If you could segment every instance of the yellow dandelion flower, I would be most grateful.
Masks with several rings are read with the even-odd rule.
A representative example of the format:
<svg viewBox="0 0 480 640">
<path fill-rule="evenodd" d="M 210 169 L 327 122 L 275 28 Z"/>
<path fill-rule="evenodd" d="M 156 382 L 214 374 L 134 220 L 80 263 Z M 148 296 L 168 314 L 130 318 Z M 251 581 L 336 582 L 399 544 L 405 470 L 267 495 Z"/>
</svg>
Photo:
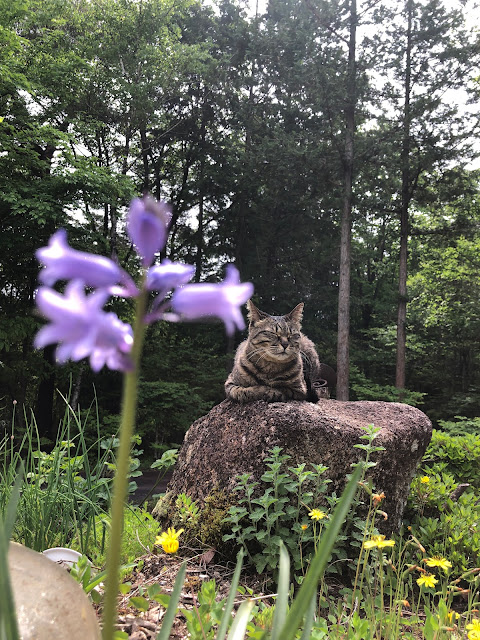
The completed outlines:
<svg viewBox="0 0 480 640">
<path fill-rule="evenodd" d="M 442 569 L 446 572 L 453 566 L 447 559 L 440 556 L 434 556 L 430 558 L 427 558 L 425 561 L 428 567 L 438 567 Z"/>
<path fill-rule="evenodd" d="M 302 524 L 301 527 L 302 530 L 306 530 L 308 528 L 308 524 Z"/>
<path fill-rule="evenodd" d="M 480 640 L 480 619 L 476 618 L 474 618 L 471 623 L 470 623 L 466 625 L 467 633 L 468 631 L 467 636 L 469 640 Z"/>
<path fill-rule="evenodd" d="M 392 547 L 395 545 L 395 541 L 390 539 L 391 540 L 386 540 L 384 535 L 375 535 L 369 540 L 365 541 L 363 545 L 365 549 Z"/>
<path fill-rule="evenodd" d="M 460 618 L 460 614 L 454 611 L 450 611 L 447 615 L 447 619 L 450 624 L 454 622 L 459 618 Z"/>
<path fill-rule="evenodd" d="M 430 481 L 430 477 L 428 476 L 424 476 L 420 478 L 420 482 L 423 484 L 428 484 Z"/>
<path fill-rule="evenodd" d="M 318 521 L 323 519 L 327 517 L 327 514 L 323 511 L 319 509 L 313 509 L 309 512 L 309 516 L 312 520 L 316 520 Z"/>
<path fill-rule="evenodd" d="M 162 546 L 163 550 L 167 553 L 174 553 L 178 550 L 179 546 L 178 537 L 179 539 L 180 534 L 185 530 L 181 529 L 177 531 L 173 528 L 168 528 L 167 532 L 162 532 L 161 535 L 156 537 L 155 545 Z"/>
<path fill-rule="evenodd" d="M 426 573 L 422 575 L 416 581 L 419 586 L 423 586 L 428 588 L 431 587 L 433 588 L 438 581 L 433 574 L 427 573 Z"/>
</svg>

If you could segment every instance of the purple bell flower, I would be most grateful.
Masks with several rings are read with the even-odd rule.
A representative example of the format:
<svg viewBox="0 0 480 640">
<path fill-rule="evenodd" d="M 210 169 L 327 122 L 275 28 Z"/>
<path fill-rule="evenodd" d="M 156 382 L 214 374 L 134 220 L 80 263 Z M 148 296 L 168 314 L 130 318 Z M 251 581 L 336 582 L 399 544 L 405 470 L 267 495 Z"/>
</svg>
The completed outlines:
<svg viewBox="0 0 480 640">
<path fill-rule="evenodd" d="M 157 291 L 158 294 L 152 305 L 152 310 L 145 318 L 145 322 L 149 324 L 161 319 L 165 319 L 164 308 L 169 305 L 165 301 L 165 297 L 169 291 L 188 282 L 194 274 L 195 267 L 181 263 L 174 263 L 166 258 L 161 264 L 150 267 L 147 273 L 146 280 L 146 289 L 150 291 Z"/>
<path fill-rule="evenodd" d="M 59 280 L 68 280 L 77 279 L 82 281 L 86 286 L 108 288 L 110 292 L 117 295 L 132 296 L 138 295 L 138 291 L 131 277 L 114 262 L 106 257 L 72 249 L 68 244 L 66 230 L 60 229 L 50 238 L 48 246 L 40 248 L 36 253 L 37 259 L 46 266 L 39 272 L 39 281 L 48 286 L 52 286 Z M 118 283 L 122 283 L 124 288 L 114 287 Z"/>
<path fill-rule="evenodd" d="M 227 268 L 227 274 L 225 280 L 221 283 L 216 284 L 204 283 L 187 285 L 175 290 L 172 299 L 172 307 L 175 312 L 180 315 L 180 319 L 193 320 L 209 317 L 217 317 L 224 322 L 227 332 L 230 336 L 237 329 L 245 329 L 245 323 L 240 308 L 253 294 L 253 284 L 240 282 L 238 270 L 231 264 Z"/>
<path fill-rule="evenodd" d="M 133 343 L 133 333 L 130 325 L 122 323 L 114 312 L 105 312 L 102 308 L 110 294 L 105 290 L 99 290 L 87 296 L 81 281 L 75 280 L 67 284 L 64 296 L 48 287 L 41 287 L 36 294 L 36 304 L 39 311 L 50 323 L 42 327 L 35 337 L 34 346 L 38 349 L 57 342 L 56 358 L 60 364 L 70 360 L 77 361 L 89 356 L 92 369 L 98 372 L 105 364 L 111 369 L 125 371 L 132 370 L 133 366 L 129 356 Z"/>
<path fill-rule="evenodd" d="M 142 259 L 142 263 L 144 267 L 150 266 L 154 259 L 155 254 L 165 246 L 168 234 L 168 227 L 171 217 L 171 211 L 168 205 L 162 201 L 157 202 L 148 195 L 141 199 L 137 198 L 131 201 L 127 222 L 127 230 L 130 238 Z"/>
<path fill-rule="evenodd" d="M 147 273 L 146 286 L 147 290 L 162 292 L 166 293 L 174 288 L 187 283 L 192 277 L 195 271 L 195 267 L 181 263 L 175 263 L 165 259 L 161 264 L 150 267 Z"/>
</svg>

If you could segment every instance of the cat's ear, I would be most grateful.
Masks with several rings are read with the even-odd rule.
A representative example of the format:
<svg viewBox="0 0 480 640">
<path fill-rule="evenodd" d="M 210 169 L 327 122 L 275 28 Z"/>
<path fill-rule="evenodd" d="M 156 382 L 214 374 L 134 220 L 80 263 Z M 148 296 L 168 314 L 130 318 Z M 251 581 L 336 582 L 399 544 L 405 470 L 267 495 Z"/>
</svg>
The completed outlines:
<svg viewBox="0 0 480 640">
<path fill-rule="evenodd" d="M 301 323 L 303 316 L 304 303 L 302 302 L 297 305 L 294 309 L 285 316 L 286 317 L 288 321 L 290 321 L 294 322 L 298 324 L 302 324 Z"/>
<path fill-rule="evenodd" d="M 257 322 L 268 317 L 268 314 L 259 310 L 253 303 L 250 298 L 246 304 L 248 311 L 247 315 L 251 325 L 253 325 Z"/>
</svg>

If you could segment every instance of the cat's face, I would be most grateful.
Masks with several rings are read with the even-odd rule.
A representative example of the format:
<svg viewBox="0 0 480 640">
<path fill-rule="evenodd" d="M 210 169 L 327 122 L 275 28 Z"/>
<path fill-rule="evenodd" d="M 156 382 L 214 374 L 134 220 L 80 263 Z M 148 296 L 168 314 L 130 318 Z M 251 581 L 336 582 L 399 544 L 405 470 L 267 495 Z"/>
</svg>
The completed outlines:
<svg viewBox="0 0 480 640">
<path fill-rule="evenodd" d="M 296 358 L 300 351 L 301 327 L 301 320 L 303 308 L 303 302 L 291 312 L 284 316 L 271 316 L 259 310 L 249 300 L 248 304 L 250 321 L 249 332 L 249 340 L 258 355 L 267 360 L 281 362 Z"/>
</svg>

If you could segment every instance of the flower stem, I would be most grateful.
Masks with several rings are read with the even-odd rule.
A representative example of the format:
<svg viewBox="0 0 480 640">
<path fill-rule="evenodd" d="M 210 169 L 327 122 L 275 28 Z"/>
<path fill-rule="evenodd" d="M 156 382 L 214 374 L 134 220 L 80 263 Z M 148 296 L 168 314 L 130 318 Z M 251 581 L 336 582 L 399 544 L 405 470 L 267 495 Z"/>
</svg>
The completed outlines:
<svg viewBox="0 0 480 640">
<path fill-rule="evenodd" d="M 143 286 L 136 302 L 136 313 L 134 325 L 134 341 L 131 354 L 134 366 L 134 370 L 125 374 L 123 387 L 122 408 L 116 471 L 114 479 L 111 519 L 110 543 L 107 553 L 106 570 L 107 574 L 103 613 L 103 619 L 102 640 L 113 640 L 117 606 L 117 597 L 119 590 L 119 574 L 123 525 L 124 508 L 127 489 L 131 441 L 134 430 L 138 391 L 138 373 L 142 348 L 146 327 L 144 320 L 147 298 L 147 293 Z"/>
</svg>

